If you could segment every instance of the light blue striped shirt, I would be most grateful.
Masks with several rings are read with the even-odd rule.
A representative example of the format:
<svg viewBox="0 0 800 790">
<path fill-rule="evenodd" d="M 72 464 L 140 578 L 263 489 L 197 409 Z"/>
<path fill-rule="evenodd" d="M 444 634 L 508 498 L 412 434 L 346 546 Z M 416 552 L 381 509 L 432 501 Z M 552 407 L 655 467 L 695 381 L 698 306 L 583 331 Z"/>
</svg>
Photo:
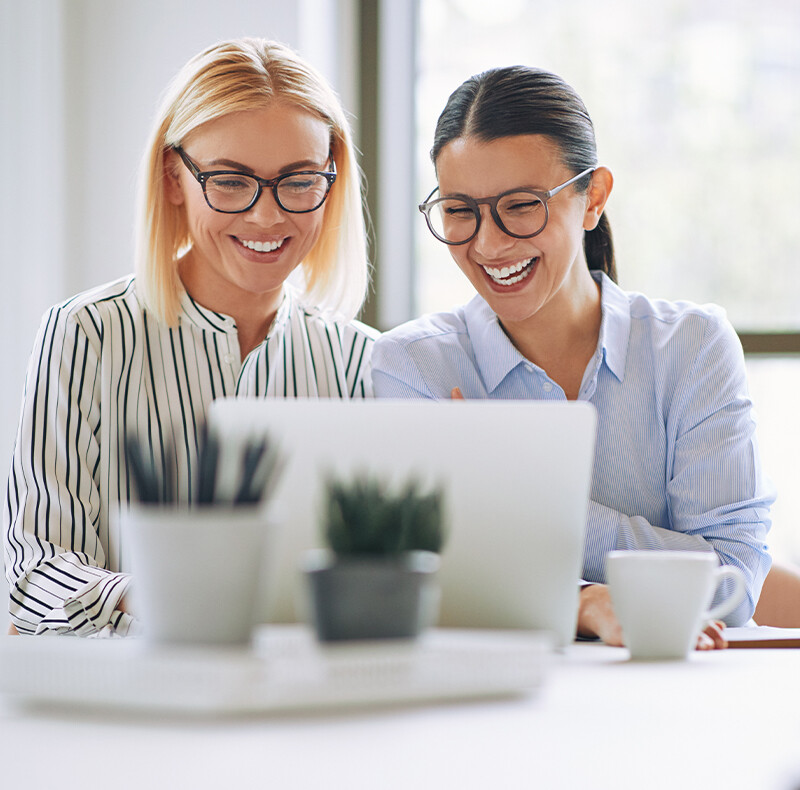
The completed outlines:
<svg viewBox="0 0 800 790">
<path fill-rule="evenodd" d="M 602 291 L 602 321 L 597 349 L 585 372 L 578 399 L 592 402 L 598 410 L 598 431 L 583 571 L 586 581 L 605 582 L 605 554 L 614 549 L 716 550 L 721 562 L 739 567 L 747 579 L 748 597 L 726 620 L 734 626 L 749 621 L 771 561 L 765 544 L 774 494 L 762 473 L 741 345 L 723 311 L 716 306 L 658 300 L 623 291 L 604 275 L 599 275 Z M 453 311 L 428 315 L 387 332 L 376 342 L 372 357 L 374 391 L 377 397 L 449 398 L 452 387 L 459 386 L 465 398 L 565 400 L 561 387 L 513 346 L 486 302 L 478 297 Z"/>
</svg>

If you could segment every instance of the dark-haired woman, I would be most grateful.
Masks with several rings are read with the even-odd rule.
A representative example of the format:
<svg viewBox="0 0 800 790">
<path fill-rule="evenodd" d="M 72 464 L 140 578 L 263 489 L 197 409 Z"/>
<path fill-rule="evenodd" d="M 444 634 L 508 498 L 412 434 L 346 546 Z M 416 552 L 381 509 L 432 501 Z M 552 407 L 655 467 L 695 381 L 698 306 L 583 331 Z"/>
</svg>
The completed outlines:
<svg viewBox="0 0 800 790">
<path fill-rule="evenodd" d="M 491 70 L 468 80 L 452 94 L 438 121 L 432 153 L 438 184 L 421 208 L 431 229 L 478 292 L 471 302 L 453 311 L 425 316 L 386 333 L 376 344 L 372 358 L 374 392 L 381 397 L 450 398 L 452 393 L 468 398 L 587 400 L 598 408 L 599 428 L 585 548 L 584 579 L 592 583 L 582 590 L 578 632 L 621 644 L 621 634 L 605 587 L 604 557 L 612 549 L 669 549 L 715 551 L 721 563 L 738 567 L 747 579 L 748 597 L 727 619 L 732 626 L 749 621 L 771 561 L 765 545 L 772 495 L 762 476 L 741 346 L 723 311 L 715 307 L 650 299 L 617 286 L 611 233 L 604 210 L 613 186 L 612 172 L 598 163 L 592 122 L 581 99 L 563 80 L 545 71 L 521 66 Z M 487 486 L 503 484 L 503 468 L 486 467 Z M 714 628 L 706 646 L 723 644 Z"/>
</svg>

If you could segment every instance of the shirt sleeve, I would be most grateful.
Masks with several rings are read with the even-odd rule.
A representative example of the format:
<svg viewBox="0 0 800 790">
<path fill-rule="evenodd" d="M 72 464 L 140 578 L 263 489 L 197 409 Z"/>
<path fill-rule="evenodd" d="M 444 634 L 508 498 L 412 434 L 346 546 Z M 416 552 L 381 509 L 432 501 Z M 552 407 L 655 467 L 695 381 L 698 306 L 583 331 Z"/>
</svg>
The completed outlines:
<svg viewBox="0 0 800 790">
<path fill-rule="evenodd" d="M 409 355 L 404 345 L 384 336 L 376 342 L 372 354 L 371 368 L 372 384 L 375 398 L 414 399 L 434 399 L 435 397 L 423 375 Z"/>
<path fill-rule="evenodd" d="M 433 399 L 433 395 L 428 392 L 422 392 L 406 382 L 379 370 L 372 370 L 372 385 L 375 397 L 380 398 L 415 399 Z"/>
<path fill-rule="evenodd" d="M 9 477 L 4 518 L 5 562 L 10 591 L 9 610 L 12 622 L 21 633 L 66 632 L 84 635 L 127 633 L 133 619 L 117 608 L 129 585 L 130 576 L 106 568 L 106 553 L 99 535 L 100 492 L 95 476 L 100 468 L 99 425 L 100 346 L 65 307 L 55 307 L 43 318 L 28 368 L 20 420 Z"/>
<path fill-rule="evenodd" d="M 710 321 L 698 353 L 683 372 L 671 398 L 665 428 L 669 437 L 666 493 L 669 524 L 656 525 L 639 516 L 623 514 L 594 500 L 589 504 L 584 572 L 586 580 L 605 581 L 604 556 L 613 549 L 659 549 L 715 551 L 721 564 L 736 566 L 744 575 L 748 592 L 745 600 L 726 619 L 729 625 L 742 625 L 750 619 L 771 562 L 765 539 L 771 523 L 769 509 L 775 496 L 761 469 L 742 350 L 732 327 L 724 320 Z M 728 596 L 731 586 L 721 585 L 714 603 Z"/>
<path fill-rule="evenodd" d="M 345 375 L 349 397 L 355 399 L 370 398 L 374 396 L 372 369 L 372 352 L 379 333 L 375 330 L 355 320 L 343 328 L 343 359 L 345 363 Z"/>
</svg>

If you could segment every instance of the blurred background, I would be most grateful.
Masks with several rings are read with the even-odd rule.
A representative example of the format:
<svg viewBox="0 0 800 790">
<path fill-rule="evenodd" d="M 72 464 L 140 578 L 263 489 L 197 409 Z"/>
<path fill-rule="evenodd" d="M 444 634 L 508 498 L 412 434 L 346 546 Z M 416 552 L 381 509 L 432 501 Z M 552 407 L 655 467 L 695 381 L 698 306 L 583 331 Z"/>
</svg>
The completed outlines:
<svg viewBox="0 0 800 790">
<path fill-rule="evenodd" d="M 12 449 L 27 360 L 41 316 L 52 303 L 131 271 L 135 183 L 139 159 L 161 91 L 187 58 L 218 39 L 244 35 L 266 36 L 291 44 L 328 76 L 351 114 L 368 183 L 367 199 L 373 230 L 374 287 L 363 318 L 383 330 L 426 311 L 448 308 L 471 297 L 470 289 L 443 246 L 433 242 L 416 207 L 436 183 L 428 155 L 437 116 L 450 92 L 469 75 L 493 66 L 524 62 L 558 72 L 580 92 L 596 125 L 600 160 L 612 169 L 616 181 L 608 212 L 616 239 L 620 285 L 655 296 L 722 304 L 739 332 L 746 351 L 765 465 L 779 492 L 770 542 L 777 557 L 800 560 L 800 416 L 800 289 L 798 285 L 800 231 L 800 5 L 793 0 L 659 0 L 653 4 L 632 0 L 493 0 L 154 0 L 0 0 L 0 275 L 3 382 L 0 388 L 0 468 L 4 482 Z"/>
</svg>

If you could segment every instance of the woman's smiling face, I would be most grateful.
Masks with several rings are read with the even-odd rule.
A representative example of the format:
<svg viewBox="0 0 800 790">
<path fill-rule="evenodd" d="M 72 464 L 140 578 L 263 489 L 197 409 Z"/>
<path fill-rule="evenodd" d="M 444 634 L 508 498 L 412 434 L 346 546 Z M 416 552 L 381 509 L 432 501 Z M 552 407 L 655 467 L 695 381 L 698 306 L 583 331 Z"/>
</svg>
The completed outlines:
<svg viewBox="0 0 800 790">
<path fill-rule="evenodd" d="M 481 206 L 481 224 L 477 234 L 469 243 L 449 248 L 452 257 L 479 293 L 507 327 L 538 315 L 558 315 L 555 308 L 570 296 L 571 286 L 589 275 L 583 249 L 584 230 L 595 226 L 599 217 L 586 193 L 579 193 L 570 185 L 548 202 L 549 218 L 543 232 L 531 238 L 521 239 L 508 235 L 496 225 L 486 205 Z M 515 188 L 526 187 L 544 191 L 554 188 L 574 175 L 563 163 L 558 148 L 552 140 L 542 135 L 519 135 L 485 141 L 469 136 L 455 139 L 443 147 L 436 162 L 440 196 L 465 195 L 478 199 L 496 195 Z"/>
<path fill-rule="evenodd" d="M 183 164 L 175 151 L 170 153 L 167 168 L 167 195 L 171 202 L 185 207 L 192 243 L 186 266 L 181 271 L 184 283 L 194 298 L 209 307 L 224 310 L 253 298 L 277 299 L 285 280 L 313 248 L 321 234 L 325 205 L 310 213 L 289 213 L 279 208 L 271 189 L 264 189 L 255 205 L 244 213 L 228 214 L 213 211 L 206 202 L 201 185 Z M 208 122 L 191 133 L 182 143 L 183 149 L 200 170 L 235 170 L 269 179 L 294 171 L 328 169 L 330 133 L 326 123 L 299 108 L 277 102 L 265 108 L 238 112 Z"/>
</svg>

